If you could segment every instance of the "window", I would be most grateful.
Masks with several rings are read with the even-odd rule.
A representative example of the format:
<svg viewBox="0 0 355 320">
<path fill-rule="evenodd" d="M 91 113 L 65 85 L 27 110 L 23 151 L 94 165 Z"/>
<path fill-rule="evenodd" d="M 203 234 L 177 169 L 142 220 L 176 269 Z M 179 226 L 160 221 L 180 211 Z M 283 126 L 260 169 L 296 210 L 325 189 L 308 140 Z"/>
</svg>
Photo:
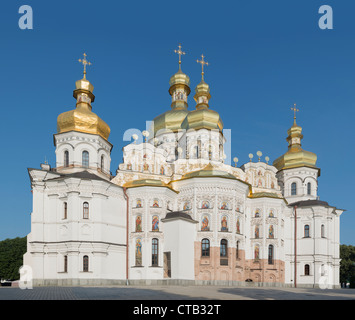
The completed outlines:
<svg viewBox="0 0 355 320">
<path fill-rule="evenodd" d="M 307 195 L 311 195 L 311 184 L 309 181 L 307 184 Z"/>
<path fill-rule="evenodd" d="M 309 225 L 305 225 L 304 228 L 304 237 L 308 238 L 309 237 L 310 237 L 309 229 Z"/>
<path fill-rule="evenodd" d="M 89 153 L 87 151 L 83 151 L 82 154 L 82 166 L 88 168 L 89 166 Z"/>
<path fill-rule="evenodd" d="M 199 148 L 200 147 L 196 146 L 194 148 L 194 155 L 197 160 L 199 157 Z"/>
<path fill-rule="evenodd" d="M 304 275 L 305 275 L 309 276 L 310 274 L 310 267 L 307 263 L 304 267 Z"/>
<path fill-rule="evenodd" d="M 152 266 L 158 266 L 158 239 L 154 238 L 153 240 L 152 238 Z"/>
<path fill-rule="evenodd" d="M 201 246 L 202 252 L 202 257 L 209 257 L 210 255 L 210 241 L 207 239 L 202 239 L 201 245 L 202 247 Z"/>
<path fill-rule="evenodd" d="M 321 237 L 324 238 L 325 236 L 325 227 L 322 223 L 321 228 Z"/>
<path fill-rule="evenodd" d="M 66 151 L 64 153 L 64 167 L 68 167 L 69 165 L 69 153 L 70 152 Z"/>
<path fill-rule="evenodd" d="M 84 202 L 83 205 L 83 219 L 89 219 L 89 206 L 88 202 Z"/>
<path fill-rule="evenodd" d="M 68 270 L 67 266 L 68 268 L 68 258 L 66 254 L 64 257 L 64 271 L 66 274 Z"/>
<path fill-rule="evenodd" d="M 102 155 L 101 158 L 101 165 L 100 165 L 102 173 L 104 170 L 104 155 Z"/>
<path fill-rule="evenodd" d="M 63 219 L 67 219 L 67 202 L 64 202 L 64 212 Z"/>
<path fill-rule="evenodd" d="M 236 259 L 239 259 L 239 241 L 237 241 L 236 246 Z"/>
<path fill-rule="evenodd" d="M 268 250 L 268 264 L 273 264 L 274 256 L 274 249 L 273 245 L 269 245 Z"/>
<path fill-rule="evenodd" d="M 226 239 L 222 239 L 220 243 L 220 265 L 228 265 L 228 241 Z"/>
<path fill-rule="evenodd" d="M 296 182 L 293 182 L 291 185 L 291 195 L 297 195 L 297 186 Z"/>
<path fill-rule="evenodd" d="M 85 255 L 83 258 L 83 272 L 88 272 L 89 270 L 89 260 L 88 256 Z"/>
</svg>

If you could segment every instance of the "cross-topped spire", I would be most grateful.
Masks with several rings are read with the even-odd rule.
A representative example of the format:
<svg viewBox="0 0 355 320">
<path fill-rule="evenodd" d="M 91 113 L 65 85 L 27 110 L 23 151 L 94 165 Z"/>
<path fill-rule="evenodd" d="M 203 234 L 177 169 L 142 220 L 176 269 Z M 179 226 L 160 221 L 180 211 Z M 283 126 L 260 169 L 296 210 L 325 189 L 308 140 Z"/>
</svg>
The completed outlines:
<svg viewBox="0 0 355 320">
<path fill-rule="evenodd" d="M 179 70 L 181 70 L 181 55 L 185 55 L 186 53 L 181 50 L 182 46 L 181 48 L 181 44 L 179 44 L 178 47 L 180 49 L 176 50 L 173 51 L 179 55 Z"/>
<path fill-rule="evenodd" d="M 83 54 L 84 58 L 83 59 L 79 59 L 78 61 L 83 64 L 84 68 L 84 72 L 83 70 L 84 77 L 82 78 L 86 79 L 86 65 L 91 65 L 91 62 L 87 61 L 86 58 L 87 57 L 86 53 Z"/>
<path fill-rule="evenodd" d="M 209 63 L 203 59 L 205 58 L 205 57 L 202 53 L 201 57 L 202 59 L 200 60 L 196 60 L 198 64 L 199 63 L 200 63 L 202 67 L 202 74 L 201 72 L 202 76 L 202 80 L 204 80 L 204 65 L 207 65 L 208 67 Z"/>
<path fill-rule="evenodd" d="M 299 110 L 300 109 L 296 108 L 296 104 L 293 105 L 295 106 L 290 109 L 294 111 L 294 124 L 296 124 L 296 112 L 299 112 Z"/>
</svg>

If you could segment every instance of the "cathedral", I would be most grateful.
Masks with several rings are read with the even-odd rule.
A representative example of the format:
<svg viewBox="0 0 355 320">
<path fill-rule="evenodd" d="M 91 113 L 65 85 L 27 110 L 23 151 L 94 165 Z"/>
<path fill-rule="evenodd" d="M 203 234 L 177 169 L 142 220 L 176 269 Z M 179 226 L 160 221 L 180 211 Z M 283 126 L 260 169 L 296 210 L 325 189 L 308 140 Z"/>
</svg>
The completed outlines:
<svg viewBox="0 0 355 320">
<path fill-rule="evenodd" d="M 153 119 L 151 128 L 133 136 L 131 142 L 123 148 L 123 160 L 113 175 L 110 168 L 112 144 L 109 140 L 110 128 L 91 108 L 95 100 L 93 84 L 87 79 L 86 67 L 90 64 L 85 56 L 79 60 L 84 66 L 83 79 L 76 81 L 73 96 L 76 101 L 75 109 L 60 113 L 57 119 L 57 131 L 53 136 L 56 158 L 55 168 L 44 162 L 39 169 L 28 168 L 33 197 L 30 232 L 27 237 L 27 251 L 24 256 L 24 265 L 31 267 L 33 285 L 83 285 L 186 284 L 207 285 L 316 287 L 339 288 L 339 266 L 340 216 L 343 211 L 319 199 L 317 194 L 319 173 L 316 154 L 301 148 L 302 128 L 296 121 L 297 106 L 292 107 L 294 114 L 293 124 L 286 133 L 285 153 L 270 163 L 267 156 L 263 162 L 259 151 L 257 160 L 250 154 L 250 161 L 237 167 L 238 158 L 234 158 L 234 165 L 227 164 L 225 150 L 229 142 L 224 132 L 222 116 L 212 109 L 210 87 L 204 80 L 204 67 L 208 65 L 203 56 L 197 61 L 202 66 L 201 81 L 195 88 L 194 107 L 188 106 L 188 97 L 191 92 L 189 77 L 181 69 L 181 58 L 184 53 L 179 46 L 175 52 L 179 57 L 179 69 L 170 79 L 171 106 Z"/>
</svg>

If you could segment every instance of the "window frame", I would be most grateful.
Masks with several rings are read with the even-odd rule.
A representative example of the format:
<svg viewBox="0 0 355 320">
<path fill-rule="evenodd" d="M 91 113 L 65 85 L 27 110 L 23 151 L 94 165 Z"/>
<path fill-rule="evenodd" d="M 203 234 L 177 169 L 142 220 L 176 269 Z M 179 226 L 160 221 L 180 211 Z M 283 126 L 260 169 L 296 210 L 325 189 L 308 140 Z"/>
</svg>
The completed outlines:
<svg viewBox="0 0 355 320">
<path fill-rule="evenodd" d="M 158 267 L 159 265 L 159 239 L 155 238 L 153 238 L 152 241 L 152 267 Z"/>
<path fill-rule="evenodd" d="M 87 150 L 83 150 L 85 151 L 82 151 L 82 167 L 87 168 L 89 168 L 90 159 L 89 152 Z"/>
<path fill-rule="evenodd" d="M 84 255 L 83 258 L 83 272 L 89 272 L 89 259 L 88 255 Z"/>
<path fill-rule="evenodd" d="M 291 185 L 291 196 L 293 196 L 297 195 L 297 184 L 296 182 L 292 182 Z"/>
<path fill-rule="evenodd" d="M 68 209 L 68 203 L 65 201 L 63 204 L 63 219 L 67 219 Z"/>
<path fill-rule="evenodd" d="M 307 185 L 307 195 L 312 195 L 312 186 L 311 182 L 308 182 Z"/>
<path fill-rule="evenodd" d="M 201 257 L 209 258 L 210 256 L 210 240 L 206 238 L 205 238 L 201 240 Z"/>
<path fill-rule="evenodd" d="M 274 263 L 274 247 L 271 243 L 268 247 L 268 263 L 269 265 L 273 265 Z"/>
<path fill-rule="evenodd" d="M 88 202 L 83 202 L 83 219 L 89 219 L 89 209 L 90 207 Z M 87 208 L 86 206 L 87 204 Z"/>
<path fill-rule="evenodd" d="M 307 223 L 305 226 L 304 224 L 304 238 L 310 238 L 310 227 Z"/>
<path fill-rule="evenodd" d="M 66 150 L 64 152 L 64 162 L 63 160 L 64 167 L 67 167 L 65 168 L 69 167 L 69 152 L 70 151 Z"/>
</svg>

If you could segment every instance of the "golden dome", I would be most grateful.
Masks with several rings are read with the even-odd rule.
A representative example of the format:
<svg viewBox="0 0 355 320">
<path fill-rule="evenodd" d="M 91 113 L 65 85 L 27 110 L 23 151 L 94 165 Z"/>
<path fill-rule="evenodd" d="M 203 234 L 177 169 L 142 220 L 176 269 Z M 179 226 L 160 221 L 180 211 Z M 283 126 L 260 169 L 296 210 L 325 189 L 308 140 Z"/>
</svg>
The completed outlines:
<svg viewBox="0 0 355 320">
<path fill-rule="evenodd" d="M 181 125 L 183 121 L 186 117 L 189 112 L 187 109 L 175 109 L 167 111 L 166 112 L 154 118 L 154 134 L 159 131 L 164 131 L 164 129 L 169 130 L 175 132 L 181 129 Z"/>
<path fill-rule="evenodd" d="M 215 168 L 212 164 L 208 164 L 207 166 L 200 170 L 195 171 L 187 173 L 181 178 L 181 180 L 193 178 L 204 177 L 217 177 L 238 180 L 235 176 L 225 171 L 218 169 Z"/>
<path fill-rule="evenodd" d="M 76 88 L 73 93 L 74 98 L 77 100 L 76 109 L 65 112 L 59 115 L 57 119 L 57 131 L 60 133 L 71 131 L 75 131 L 99 135 L 107 141 L 110 133 L 110 128 L 101 118 L 91 111 L 92 110 L 91 103 L 94 102 L 95 97 L 93 94 L 93 86 L 86 78 L 84 73 L 84 78 L 80 80 L 76 81 Z"/>
<path fill-rule="evenodd" d="M 190 129 L 198 130 L 199 129 L 219 129 L 221 132 L 223 129 L 223 122 L 218 112 L 209 109 L 209 99 L 211 98 L 209 85 L 202 80 L 195 88 L 196 93 L 194 97 L 197 104 L 196 106 L 196 110 L 191 111 L 183 122 L 181 126 L 182 128 L 187 130 Z"/>
<path fill-rule="evenodd" d="M 179 68 L 178 72 L 173 75 L 170 79 L 169 84 L 170 85 L 169 92 L 171 96 L 175 90 L 176 89 L 179 87 L 186 89 L 186 90 L 188 93 L 186 94 L 190 94 L 190 79 L 187 75 L 182 72 L 181 68 Z"/>
<path fill-rule="evenodd" d="M 304 167 L 309 167 L 318 169 L 316 166 L 317 156 L 316 154 L 308 151 L 303 150 L 301 147 L 301 140 L 303 137 L 302 132 L 302 128 L 296 124 L 295 120 L 293 125 L 288 131 L 288 137 L 285 139 L 289 142 L 288 150 L 285 154 L 276 159 L 273 164 L 278 170 L 282 170 L 291 168 Z"/>
<path fill-rule="evenodd" d="M 164 131 L 164 129 L 169 130 L 175 132 L 181 129 L 181 124 L 186 117 L 189 112 L 187 109 L 188 105 L 187 102 L 187 98 L 190 93 L 190 80 L 188 76 L 182 72 L 180 66 L 178 72 L 173 75 L 170 79 L 169 83 L 170 85 L 169 92 L 172 97 L 171 109 L 158 116 L 154 118 L 154 135 L 160 130 Z"/>
</svg>

